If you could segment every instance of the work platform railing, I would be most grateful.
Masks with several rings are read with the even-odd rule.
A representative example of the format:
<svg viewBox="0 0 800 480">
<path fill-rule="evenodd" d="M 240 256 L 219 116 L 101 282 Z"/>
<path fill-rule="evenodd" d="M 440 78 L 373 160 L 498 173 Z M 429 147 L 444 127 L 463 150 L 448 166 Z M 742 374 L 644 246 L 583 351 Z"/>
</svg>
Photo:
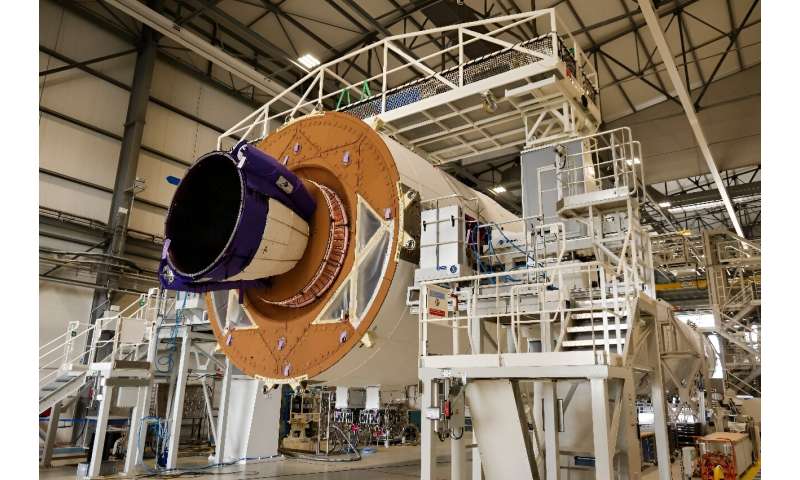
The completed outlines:
<svg viewBox="0 0 800 480">
<path fill-rule="evenodd" d="M 300 116 L 328 110 L 347 112 L 368 122 L 378 119 L 395 138 L 427 153 L 431 162 L 438 163 L 457 160 L 464 154 L 497 150 L 513 145 L 532 144 L 554 139 L 560 132 L 573 137 L 585 124 L 590 132 L 600 123 L 598 76 L 587 56 L 551 8 L 391 36 L 313 68 L 304 77 L 220 135 L 217 148 L 241 138 L 252 141 L 266 137 L 269 133 Z M 355 65 L 371 64 L 374 57 L 379 67 L 377 73 L 355 80 L 345 78 Z M 417 58 L 408 47 L 433 37 L 447 38 L 443 45 L 429 42 L 428 54 Z M 533 32 L 533 38 L 521 38 L 516 31 Z M 300 97 L 296 103 L 287 100 L 292 96 Z M 496 130 L 502 123 L 506 128 Z"/>
<path fill-rule="evenodd" d="M 633 140 L 629 127 L 623 127 L 574 139 L 582 143 L 580 151 L 570 152 L 564 147 L 555 147 L 558 155 L 556 173 L 559 196 L 564 204 L 590 202 L 601 205 L 596 197 L 603 191 L 610 200 L 616 197 L 639 197 L 644 188 L 644 178 L 641 162 L 642 155 L 640 142 Z"/>
<path fill-rule="evenodd" d="M 111 362 L 118 360 L 135 359 L 142 355 L 148 339 L 147 328 L 151 328 L 156 319 L 157 314 L 174 307 L 174 298 L 169 298 L 165 292 L 143 294 L 124 309 L 99 318 L 93 324 L 77 321 L 69 322 L 66 332 L 43 344 L 39 350 L 39 380 L 40 402 L 54 398 L 58 393 L 58 388 L 53 388 L 61 376 L 67 374 L 85 377 L 93 363 Z M 101 332 L 113 332 L 110 337 L 104 337 Z"/>
<path fill-rule="evenodd" d="M 684 267 L 693 269 L 692 277 L 700 274 L 704 267 L 704 262 L 701 256 L 703 251 L 702 238 L 689 231 L 682 231 L 684 232 L 662 234 L 651 237 L 654 263 L 658 267 L 668 271 L 672 268 L 679 268 Z M 673 274 L 679 277 L 679 274 Z"/>
<path fill-rule="evenodd" d="M 543 267 L 523 269 L 513 273 L 519 280 L 511 278 L 508 272 L 496 272 L 421 283 L 419 308 L 420 326 L 420 352 L 422 357 L 433 355 L 474 355 L 491 353 L 498 355 L 498 363 L 502 354 L 527 353 L 533 351 L 552 352 L 567 351 L 569 334 L 574 333 L 573 320 L 582 319 L 582 327 L 578 332 L 587 334 L 589 340 L 576 344 L 576 350 L 622 354 L 626 340 L 627 324 L 638 293 L 632 284 L 627 284 L 615 274 L 616 267 L 598 262 L 558 263 Z M 429 352 L 430 327 L 450 329 L 453 340 L 451 351 Z M 429 295 L 445 293 L 447 307 L 443 309 L 428 308 Z M 485 348 L 486 326 L 494 329 L 490 342 L 495 346 L 491 352 Z M 537 341 L 539 350 L 530 350 L 523 341 L 524 337 Z M 468 341 L 462 345 L 459 340 L 465 333 Z M 538 327 L 538 332 L 532 337 L 530 327 Z M 583 286 L 570 287 L 582 282 Z"/>
</svg>

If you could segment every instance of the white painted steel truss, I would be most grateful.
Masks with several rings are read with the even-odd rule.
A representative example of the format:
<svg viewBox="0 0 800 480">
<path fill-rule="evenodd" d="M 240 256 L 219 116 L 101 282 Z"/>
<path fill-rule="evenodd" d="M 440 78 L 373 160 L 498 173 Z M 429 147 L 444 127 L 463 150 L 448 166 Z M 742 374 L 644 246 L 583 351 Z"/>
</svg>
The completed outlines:
<svg viewBox="0 0 800 480">
<path fill-rule="evenodd" d="M 280 126 L 297 118 L 310 108 L 348 112 L 385 131 L 435 164 L 451 162 L 478 155 L 546 144 L 593 131 L 601 123 L 597 74 L 582 49 L 557 17 L 554 9 L 544 9 L 388 37 L 315 68 L 299 81 L 239 122 L 218 138 L 218 149 L 228 144 L 236 137 L 252 140 L 263 138 Z M 450 45 L 419 58 L 412 56 L 404 46 L 406 42 L 432 35 L 450 37 Z M 381 72 L 357 82 L 348 81 L 338 72 L 365 58 L 374 57 L 380 61 Z M 538 37 L 512 44 L 509 30 L 526 25 L 533 31 L 545 26 Z M 279 111 L 276 107 L 289 99 L 289 95 L 300 97 L 291 108 Z M 481 45 L 484 55 L 471 59 L 465 52 Z M 448 67 L 438 61 L 449 54 L 457 63 Z"/>
<path fill-rule="evenodd" d="M 477 274 L 418 282 L 418 303 L 409 303 L 419 314 L 420 379 L 424 382 L 423 405 L 432 421 L 423 423 L 422 479 L 436 478 L 432 446 L 433 433 L 453 436 L 460 429 L 457 419 L 436 417 L 443 387 L 457 410 L 462 394 L 452 394 L 463 385 L 472 415 L 478 453 L 485 478 L 559 479 L 576 457 L 593 457 L 595 479 L 640 478 L 641 466 L 634 400 L 637 394 L 649 397 L 654 407 L 660 480 L 670 479 L 666 395 L 674 392 L 689 409 L 701 409 L 703 393 L 695 394 L 699 378 L 705 374 L 707 352 L 698 334 L 678 322 L 668 303 L 656 301 L 650 235 L 641 228 L 638 205 L 644 191 L 641 150 L 627 127 L 576 138 L 553 146 L 554 168 L 554 185 L 545 185 L 539 174 L 539 215 L 506 222 L 476 226 L 466 243 L 472 253 Z M 555 203 L 556 217 L 544 217 L 543 191 L 556 192 L 548 198 Z M 566 236 L 565 223 L 574 221 L 585 227 L 573 236 Z M 466 467 L 451 461 L 451 479 L 461 478 Z M 531 396 L 522 395 L 521 384 L 533 384 Z M 453 458 L 463 458 L 456 451 L 464 446 L 452 441 Z M 437 296 L 446 299 L 446 307 L 428 300 Z M 440 334 L 452 339 L 452 349 L 441 339 Z M 571 250 L 580 260 L 564 254 Z M 531 435 L 530 446 L 521 441 Z"/>
</svg>

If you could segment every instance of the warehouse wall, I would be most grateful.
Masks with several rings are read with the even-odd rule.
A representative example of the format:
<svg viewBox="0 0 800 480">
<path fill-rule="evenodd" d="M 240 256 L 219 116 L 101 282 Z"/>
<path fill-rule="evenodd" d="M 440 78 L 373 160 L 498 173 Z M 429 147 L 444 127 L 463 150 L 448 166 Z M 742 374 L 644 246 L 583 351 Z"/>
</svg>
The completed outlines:
<svg viewBox="0 0 800 480">
<path fill-rule="evenodd" d="M 40 77 L 39 164 L 39 204 L 43 206 L 104 222 L 108 222 L 111 193 L 102 189 L 113 189 L 121 141 L 112 137 L 122 135 L 130 91 L 74 67 L 64 72 Z M 186 167 L 179 162 L 190 163 L 198 156 L 214 148 L 219 131 L 174 111 L 186 112 L 220 129 L 225 129 L 251 112 L 252 107 L 159 58 L 155 68 L 142 145 L 165 155 L 141 152 L 137 174 L 146 180 L 146 190 L 137 196 L 155 205 L 136 202 L 131 215 L 130 228 L 157 235 L 162 235 L 164 213 L 175 188 L 164 180 L 169 175 L 181 176 Z M 81 61 L 132 49 L 133 45 L 50 0 L 43 0 L 40 4 L 40 45 L 74 60 Z M 49 282 L 40 282 L 40 340 L 46 340 L 64 331 L 68 320 L 88 318 L 92 290 L 83 288 L 66 287 Z M 128 86 L 132 83 L 136 52 L 117 58 L 89 66 Z M 40 246 L 70 250 L 86 250 L 87 246 L 58 241 L 40 236 Z M 66 64 L 52 56 L 39 52 L 40 72 Z M 175 108 L 169 109 L 154 103 L 153 98 Z M 137 262 L 152 267 L 152 263 L 136 258 Z M 97 133 L 98 129 L 110 134 Z"/>
<path fill-rule="evenodd" d="M 756 66 L 717 81 L 709 87 L 702 101 L 703 108 L 697 113 L 719 171 L 760 164 L 761 122 L 760 112 L 761 92 L 760 66 Z M 696 143 L 695 138 L 682 107 L 671 101 L 666 101 L 609 123 L 608 128 L 630 126 L 633 136 L 641 142 L 643 147 L 645 180 L 649 184 L 708 173 L 705 161 Z M 697 97 L 699 91 L 693 90 L 693 98 Z"/>
</svg>

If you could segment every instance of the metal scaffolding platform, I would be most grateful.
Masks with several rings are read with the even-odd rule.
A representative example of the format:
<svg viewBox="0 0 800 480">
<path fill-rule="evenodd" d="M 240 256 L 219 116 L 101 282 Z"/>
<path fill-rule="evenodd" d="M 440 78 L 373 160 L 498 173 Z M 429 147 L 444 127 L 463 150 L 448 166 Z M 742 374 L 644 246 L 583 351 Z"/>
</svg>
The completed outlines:
<svg viewBox="0 0 800 480">
<path fill-rule="evenodd" d="M 561 139 L 595 131 L 601 121 L 597 74 L 578 44 L 562 25 L 552 8 L 388 37 L 314 69 L 301 80 L 222 134 L 217 142 L 219 147 L 237 137 L 253 140 L 266 137 L 270 132 L 301 115 L 324 109 L 348 112 L 386 132 L 436 165 L 493 152 L 515 150 L 550 144 Z M 359 61 L 375 57 L 380 62 L 381 70 L 377 75 L 351 83 L 338 73 Z M 450 40 L 446 46 L 420 58 L 411 55 L 405 45 L 417 37 L 444 36 Z M 544 33 L 528 40 L 512 43 L 511 29 L 522 26 Z M 292 108 L 278 112 L 275 108 L 291 94 L 301 97 Z"/>
</svg>

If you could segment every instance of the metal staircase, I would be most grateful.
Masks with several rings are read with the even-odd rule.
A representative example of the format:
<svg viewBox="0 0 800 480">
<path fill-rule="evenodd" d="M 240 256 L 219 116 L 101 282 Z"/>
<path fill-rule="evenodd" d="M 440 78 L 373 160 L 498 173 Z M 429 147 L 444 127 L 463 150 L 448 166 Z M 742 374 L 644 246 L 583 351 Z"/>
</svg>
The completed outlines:
<svg viewBox="0 0 800 480">
<path fill-rule="evenodd" d="M 603 346 L 608 339 L 610 352 L 622 354 L 624 350 L 628 329 L 627 315 L 617 313 L 610 309 L 599 307 L 595 302 L 585 301 L 578 301 L 578 308 L 586 307 L 586 313 L 572 313 L 565 329 L 563 341 L 559 342 L 560 347 L 555 351 L 567 351 L 596 350 L 598 346 Z"/>
<path fill-rule="evenodd" d="M 760 312 L 761 297 L 760 280 L 760 244 L 737 236 L 730 232 L 722 230 L 704 231 L 704 241 L 709 297 L 715 320 L 714 332 L 724 339 L 721 355 L 723 362 L 726 386 L 737 393 L 760 396 L 761 317 Z"/>
<path fill-rule="evenodd" d="M 70 322 L 65 333 L 51 340 L 40 347 L 39 367 L 39 413 L 43 412 L 59 402 L 66 403 L 75 397 L 90 378 L 94 378 L 97 374 L 90 369 L 93 363 L 112 361 L 112 357 L 118 360 L 140 359 L 145 352 L 147 339 L 144 335 L 144 325 L 149 296 L 144 294 L 121 311 L 107 311 L 105 316 L 96 320 L 93 325 L 75 321 Z"/>
<path fill-rule="evenodd" d="M 40 346 L 39 369 L 39 408 L 40 416 L 49 410 L 49 418 L 47 429 L 41 437 L 41 463 L 48 467 L 55 449 L 55 432 L 58 427 L 61 411 L 81 396 L 85 387 L 94 384 L 93 394 L 99 399 L 99 393 L 116 382 L 130 383 L 131 379 L 149 382 L 151 366 L 149 362 L 141 360 L 147 356 L 149 334 L 147 330 L 152 327 L 155 320 L 156 307 L 163 294 L 154 289 L 148 294 L 144 294 L 124 309 L 107 311 L 103 317 L 90 324 L 74 321 L 69 323 L 66 332 Z"/>
<path fill-rule="evenodd" d="M 65 403 L 74 398 L 80 391 L 86 382 L 86 371 L 64 371 L 51 382 L 40 388 L 39 399 L 39 411 L 43 412 L 52 407 L 58 402 Z"/>
</svg>

